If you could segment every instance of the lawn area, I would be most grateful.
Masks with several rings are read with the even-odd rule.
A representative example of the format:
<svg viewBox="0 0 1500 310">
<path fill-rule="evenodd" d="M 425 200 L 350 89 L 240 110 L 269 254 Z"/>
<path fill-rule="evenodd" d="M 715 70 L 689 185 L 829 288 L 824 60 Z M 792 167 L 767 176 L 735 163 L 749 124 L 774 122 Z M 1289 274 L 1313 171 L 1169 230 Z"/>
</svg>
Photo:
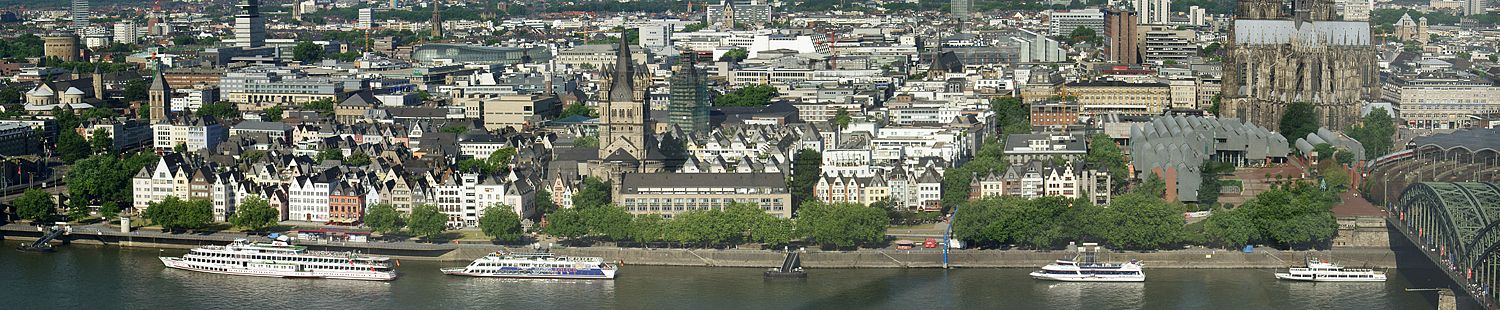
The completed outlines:
<svg viewBox="0 0 1500 310">
<path fill-rule="evenodd" d="M 464 230 L 448 231 L 451 233 L 455 232 L 460 234 L 459 240 L 491 240 L 492 238 L 485 236 L 481 230 L 473 229 L 466 229 Z"/>
</svg>

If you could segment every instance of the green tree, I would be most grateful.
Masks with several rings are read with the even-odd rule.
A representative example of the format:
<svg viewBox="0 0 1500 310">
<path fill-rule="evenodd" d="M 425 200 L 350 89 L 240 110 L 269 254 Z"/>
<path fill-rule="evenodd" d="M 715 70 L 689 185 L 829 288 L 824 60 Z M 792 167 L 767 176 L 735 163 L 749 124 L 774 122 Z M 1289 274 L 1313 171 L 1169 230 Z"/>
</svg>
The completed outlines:
<svg viewBox="0 0 1500 310">
<path fill-rule="evenodd" d="M 522 227 L 520 221 L 520 217 L 513 211 L 513 207 L 503 204 L 497 204 L 487 207 L 479 220 L 479 226 L 485 235 L 503 242 L 515 242 L 520 240 L 523 235 Z"/>
<path fill-rule="evenodd" d="M 180 35 L 172 37 L 171 41 L 175 46 L 179 46 L 196 44 L 196 40 L 192 36 L 184 35 Z"/>
<path fill-rule="evenodd" d="M 102 206 L 110 205 L 117 206 L 126 206 L 133 205 L 131 189 L 133 185 L 132 178 L 137 173 L 147 164 L 155 164 L 158 159 L 154 153 L 148 152 L 142 152 L 129 156 L 122 160 L 113 155 L 107 154 L 95 155 L 76 162 L 70 167 L 65 178 L 68 185 L 68 194 L 69 200 L 84 205 L 96 204 Z"/>
<path fill-rule="evenodd" d="M 748 51 L 742 48 L 736 48 L 730 50 L 726 52 L 720 57 L 719 61 L 732 62 L 738 62 L 742 61 L 748 57 Z"/>
<path fill-rule="evenodd" d="M 849 112 L 846 108 L 840 107 L 837 111 L 834 118 L 835 123 L 837 124 L 839 129 L 843 129 L 847 128 L 852 120 Z"/>
<path fill-rule="evenodd" d="M 584 137 L 579 137 L 574 140 L 574 146 L 577 148 L 599 148 L 599 142 L 597 137 L 589 136 L 582 136 Z"/>
<path fill-rule="evenodd" d="M 630 225 L 630 240 L 641 243 L 644 243 L 664 240 L 667 226 L 667 222 L 660 214 L 645 214 L 643 215 L 637 215 L 632 221 Z"/>
<path fill-rule="evenodd" d="M 1280 121 L 1279 130 L 1289 140 L 1294 141 L 1299 138 L 1304 138 L 1310 133 L 1315 133 L 1320 126 L 1316 112 L 1312 104 L 1305 102 L 1294 102 L 1288 105 Z"/>
<path fill-rule="evenodd" d="M 838 247 L 850 247 L 865 243 L 873 243 L 883 241 L 885 229 L 890 220 L 887 214 L 882 210 L 857 204 L 847 203 L 826 204 L 819 202 L 810 202 L 803 205 L 799 212 L 799 217 L 797 223 L 797 231 L 804 232 L 813 242 Z"/>
<path fill-rule="evenodd" d="M 1029 133 L 1031 129 L 1029 118 L 1030 115 L 1029 106 L 1016 97 L 1007 96 L 994 98 L 990 100 L 991 109 L 996 115 L 996 122 L 1002 134 L 1025 133 Z"/>
<path fill-rule="evenodd" d="M 149 86 L 149 81 L 142 79 L 133 80 L 127 81 L 122 93 L 124 100 L 128 102 L 145 101 L 148 97 Z M 140 114 L 144 116 L 148 114 Z"/>
<path fill-rule="evenodd" d="M 588 177 L 583 180 L 578 192 L 574 194 L 572 198 L 574 208 L 585 209 L 596 207 L 605 206 L 611 202 L 611 185 L 605 181 L 592 177 Z"/>
<path fill-rule="evenodd" d="M 57 207 L 53 200 L 53 196 L 37 188 L 29 188 L 18 198 L 13 203 L 16 210 L 16 215 L 22 219 L 37 222 L 46 221 L 51 219 L 56 216 L 57 211 Z"/>
<path fill-rule="evenodd" d="M 573 116 L 592 116 L 593 114 L 592 110 L 581 102 L 576 102 L 566 106 L 559 116 L 559 118 L 565 118 Z"/>
<path fill-rule="evenodd" d="M 184 143 L 178 143 L 173 147 L 173 151 L 176 153 L 185 153 L 189 150 L 187 150 L 187 145 Z"/>
<path fill-rule="evenodd" d="M 554 212 L 557 208 L 556 204 L 552 201 L 552 195 L 548 189 L 544 188 L 538 188 L 534 197 L 535 202 L 536 214 L 539 216 L 545 215 Z"/>
<path fill-rule="evenodd" d="M 213 117 L 220 120 L 225 120 L 236 119 L 240 117 L 240 111 L 232 103 L 224 102 L 219 102 L 215 103 L 205 103 L 197 110 L 192 112 L 198 115 L 204 115 Z"/>
<path fill-rule="evenodd" d="M 547 225 L 543 228 L 543 232 L 549 235 L 565 239 L 576 239 L 587 235 L 589 231 L 584 215 L 581 209 L 575 208 L 559 209 L 547 217 Z"/>
<path fill-rule="evenodd" d="M 1348 172 L 1343 166 L 1335 165 L 1325 165 L 1319 169 L 1319 173 L 1323 178 L 1323 182 L 1329 190 L 1336 192 L 1341 192 L 1348 188 L 1350 181 L 1350 176 Z"/>
<path fill-rule="evenodd" d="M 1219 180 L 1222 173 L 1229 172 L 1224 170 L 1226 166 L 1231 170 L 1234 166 L 1214 161 L 1205 161 L 1200 167 L 1200 177 L 1201 183 L 1198 193 L 1198 203 L 1201 205 L 1211 205 L 1216 203 L 1220 193 L 1221 187 Z"/>
<path fill-rule="evenodd" d="M 314 111 L 325 117 L 330 117 L 334 115 L 334 110 L 335 104 L 333 100 L 328 98 L 324 98 L 307 102 L 308 103 L 303 104 L 302 108 Z"/>
<path fill-rule="evenodd" d="M 673 220 L 668 223 L 668 234 L 671 240 L 681 243 L 695 243 L 706 247 L 711 245 L 724 244 L 735 238 L 737 233 L 729 222 L 727 217 L 719 210 L 693 210 L 675 215 Z"/>
<path fill-rule="evenodd" d="M 279 122 L 282 118 L 284 113 L 284 109 L 279 106 L 274 106 L 264 109 L 262 112 L 262 120 L 270 122 Z"/>
<path fill-rule="evenodd" d="M 1001 173 L 1010 166 L 1003 158 L 1003 151 L 997 139 L 987 139 L 981 146 L 975 157 L 958 167 L 950 169 L 943 174 L 942 204 L 945 212 L 966 203 L 971 193 L 971 187 L 974 177 L 991 173 Z"/>
<path fill-rule="evenodd" d="M 65 129 L 59 134 L 56 149 L 63 162 L 67 164 L 72 164 L 81 159 L 88 157 L 92 152 L 90 145 L 75 130 L 69 129 Z"/>
<path fill-rule="evenodd" d="M 1259 239 L 1259 231 L 1249 213 L 1242 208 L 1230 209 L 1221 208 L 1216 210 L 1206 219 L 1202 223 L 1206 241 L 1212 244 L 1227 248 L 1238 248 L 1248 244 L 1253 240 Z"/>
<path fill-rule="evenodd" d="M 429 241 L 440 235 L 446 230 L 447 216 L 439 210 L 436 206 L 429 204 L 424 204 L 413 208 L 411 216 L 407 226 L 411 233 Z"/>
<path fill-rule="evenodd" d="M 796 153 L 793 160 L 792 175 L 788 183 L 792 198 L 793 204 L 799 204 L 814 199 L 813 190 L 821 173 L 821 153 L 811 149 L 802 149 Z"/>
<path fill-rule="evenodd" d="M 109 132 L 102 128 L 94 130 L 91 134 L 90 141 L 89 141 L 92 146 L 93 153 L 98 154 L 107 154 L 113 150 L 113 141 L 109 134 Z"/>
<path fill-rule="evenodd" d="M 1335 152 L 1334 157 L 1338 163 L 1344 165 L 1348 165 L 1352 164 L 1355 159 L 1353 153 L 1342 149 L 1340 149 Z"/>
<path fill-rule="evenodd" d="M 169 231 L 178 231 L 188 229 L 197 229 L 205 226 L 213 220 L 213 210 L 209 201 L 200 199 L 182 200 L 174 196 L 169 196 L 162 201 L 149 204 L 143 215 L 153 223 Z"/>
<path fill-rule="evenodd" d="M 344 157 L 341 149 L 333 148 L 327 148 L 327 149 L 320 150 L 316 158 L 319 161 L 327 161 L 331 160 L 336 161 L 342 161 Z"/>
<path fill-rule="evenodd" d="M 472 158 L 461 160 L 456 164 L 459 171 L 470 173 L 477 173 L 490 174 L 492 171 L 487 163 L 483 160 Z"/>
<path fill-rule="evenodd" d="M 344 159 L 343 163 L 350 166 L 368 166 L 371 162 L 370 156 L 363 152 L 356 151 L 348 157 Z"/>
<path fill-rule="evenodd" d="M 1322 191 L 1312 185 L 1300 182 L 1286 187 L 1274 188 L 1260 194 L 1237 209 L 1246 212 L 1257 228 L 1262 241 L 1288 247 L 1311 245 L 1327 241 L 1337 233 L 1337 224 L 1330 209 L 1338 200 L 1334 192 Z"/>
<path fill-rule="evenodd" d="M 1320 143 L 1314 146 L 1314 150 L 1317 154 L 1317 159 L 1321 161 L 1327 160 L 1333 157 L 1337 151 L 1333 145 L 1326 143 Z"/>
<path fill-rule="evenodd" d="M 232 225 L 254 231 L 260 231 L 274 226 L 278 223 L 277 219 L 279 214 L 277 210 L 269 206 L 269 202 L 258 196 L 251 196 L 240 203 L 235 213 L 229 220 Z"/>
<path fill-rule="evenodd" d="M 294 59 L 300 62 L 307 63 L 320 61 L 324 58 L 325 48 L 310 41 L 300 41 L 293 49 Z"/>
<path fill-rule="evenodd" d="M 450 133 L 456 135 L 461 135 L 469 131 L 468 127 L 461 125 L 454 125 L 450 126 L 446 126 L 439 129 L 440 132 Z"/>
<path fill-rule="evenodd" d="M 714 99 L 713 107 L 756 107 L 769 105 L 772 99 L 779 95 L 776 88 L 770 85 L 758 84 L 740 88 L 720 96 Z"/>
<path fill-rule="evenodd" d="M 629 240 L 631 228 L 630 224 L 632 217 L 624 208 L 612 205 L 603 205 L 601 206 L 584 209 L 582 211 L 590 235 L 608 240 Z"/>
<path fill-rule="evenodd" d="M 1098 45 L 1102 40 L 1093 29 L 1081 26 L 1074 29 L 1068 34 L 1068 40 L 1071 44 L 1090 43 Z"/>
<path fill-rule="evenodd" d="M 1123 152 L 1110 136 L 1106 134 L 1097 134 L 1090 137 L 1087 153 L 1085 157 L 1085 162 L 1091 166 L 1100 168 L 1106 171 L 1110 174 L 1112 181 L 1112 189 L 1117 193 L 1123 192 L 1129 183 L 1130 175 Z"/>
<path fill-rule="evenodd" d="M 1160 176 L 1153 172 L 1147 172 L 1147 178 L 1142 180 L 1142 182 L 1132 192 L 1159 198 L 1165 197 L 1167 188 L 1165 182 Z"/>
<path fill-rule="evenodd" d="M 1395 124 L 1389 113 L 1383 108 L 1375 108 L 1366 115 L 1360 124 L 1346 131 L 1350 137 L 1358 141 L 1364 148 L 1366 159 L 1374 159 L 1391 152 L 1394 144 Z"/>
<path fill-rule="evenodd" d="M 1216 94 L 1210 99 L 1211 105 L 1207 110 L 1210 114 L 1219 115 L 1221 110 L 1221 101 L 1222 99 L 1221 94 Z"/>
<path fill-rule="evenodd" d="M 492 172 L 506 173 L 510 170 L 509 166 L 512 162 L 512 158 L 516 155 L 516 148 L 506 147 L 497 150 L 491 153 L 487 159 L 486 163 Z"/>
<path fill-rule="evenodd" d="M 371 228 L 374 232 L 382 234 L 389 234 L 398 232 L 402 229 L 401 216 L 399 212 L 391 205 L 387 203 L 380 203 L 372 206 L 368 209 L 363 219 L 365 225 Z"/>
<path fill-rule="evenodd" d="M 1184 221 L 1180 207 L 1143 193 L 1129 193 L 1115 198 L 1108 208 L 1103 208 L 1092 217 L 1089 225 L 1093 230 L 1092 234 L 1102 239 L 1109 244 L 1122 249 L 1156 249 L 1180 242 L 1183 236 Z"/>
</svg>

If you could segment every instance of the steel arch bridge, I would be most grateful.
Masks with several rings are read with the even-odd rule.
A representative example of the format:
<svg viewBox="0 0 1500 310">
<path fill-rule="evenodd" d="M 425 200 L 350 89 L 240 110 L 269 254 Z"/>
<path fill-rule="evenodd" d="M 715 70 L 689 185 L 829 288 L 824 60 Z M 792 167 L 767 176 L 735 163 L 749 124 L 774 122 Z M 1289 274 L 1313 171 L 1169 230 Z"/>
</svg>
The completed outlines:
<svg viewBox="0 0 1500 310">
<path fill-rule="evenodd" d="M 1457 279 L 1486 305 L 1497 298 L 1495 287 L 1500 283 L 1500 187 L 1492 183 L 1468 182 L 1423 182 L 1410 185 L 1404 190 L 1397 203 L 1391 205 L 1391 212 L 1404 226 L 1406 234 L 1428 254 L 1435 254 L 1438 261 Z"/>
</svg>

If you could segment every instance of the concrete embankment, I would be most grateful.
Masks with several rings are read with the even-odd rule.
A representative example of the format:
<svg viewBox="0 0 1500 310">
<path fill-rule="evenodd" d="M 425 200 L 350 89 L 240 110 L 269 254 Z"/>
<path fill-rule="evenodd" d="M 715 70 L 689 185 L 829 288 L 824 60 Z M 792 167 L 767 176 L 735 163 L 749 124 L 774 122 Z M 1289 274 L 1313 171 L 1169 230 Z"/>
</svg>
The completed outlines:
<svg viewBox="0 0 1500 310">
<path fill-rule="evenodd" d="M 1352 267 L 1395 268 L 1399 266 L 1427 266 L 1431 262 L 1411 260 L 1421 255 L 1398 255 L 1398 251 L 1418 251 L 1410 248 L 1339 248 L 1328 251 L 1282 251 L 1260 247 L 1253 253 L 1201 249 L 1166 251 L 1148 253 L 1128 252 L 1106 254 L 1110 261 L 1141 260 L 1150 268 L 1283 268 L 1300 264 L 1308 257 L 1317 257 Z M 784 253 L 762 250 L 667 249 L 645 248 L 580 247 L 552 249 L 561 255 L 601 257 L 631 265 L 730 267 L 752 267 L 765 268 L 779 266 L 784 258 Z M 810 268 L 938 268 L 943 266 L 943 253 L 938 250 L 921 249 L 915 250 L 866 249 L 855 251 L 809 251 L 802 255 L 803 266 Z M 316 250 L 353 251 L 413 260 L 468 261 L 497 250 L 499 246 L 485 245 L 429 244 L 370 242 L 372 243 L 302 244 Z M 63 238 L 68 244 L 182 249 L 227 243 L 222 237 L 186 234 L 168 235 L 138 235 L 118 233 L 75 233 Z M 1071 255 L 1063 251 L 1050 252 L 986 250 L 956 250 L 949 253 L 949 266 L 960 268 L 1034 268 Z M 40 232 L 6 229 L 0 231 L 0 239 L 21 240 L 35 240 Z"/>
<path fill-rule="evenodd" d="M 1150 268 L 1282 268 L 1301 264 L 1306 257 L 1329 259 L 1347 266 L 1389 268 L 1423 262 L 1399 262 L 1395 251 L 1383 248 L 1345 248 L 1328 251 L 1282 251 L 1263 249 L 1250 253 L 1234 251 L 1186 250 L 1145 253 L 1129 252 L 1108 254 L 1110 260 L 1142 260 Z M 604 257 L 608 260 L 641 265 L 745 267 L 776 267 L 782 262 L 783 254 L 769 251 L 743 250 L 705 250 L 614 248 L 566 248 L 553 251 L 567 255 Z M 943 253 L 932 250 L 861 250 L 844 252 L 812 251 L 802 254 L 803 266 L 810 268 L 938 268 L 943 266 Z M 949 253 L 949 266 L 961 268 L 1034 268 L 1070 255 L 1062 251 L 1047 252 L 984 250 L 959 250 Z"/>
</svg>

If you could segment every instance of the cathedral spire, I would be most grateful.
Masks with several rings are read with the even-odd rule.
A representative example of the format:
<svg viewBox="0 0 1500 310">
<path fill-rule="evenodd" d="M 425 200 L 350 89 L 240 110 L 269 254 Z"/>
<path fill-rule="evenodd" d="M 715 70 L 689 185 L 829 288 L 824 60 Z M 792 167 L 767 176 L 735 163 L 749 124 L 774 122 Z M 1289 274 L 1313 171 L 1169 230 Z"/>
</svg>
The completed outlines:
<svg viewBox="0 0 1500 310">
<path fill-rule="evenodd" d="M 616 61 L 611 74 L 609 93 L 609 100 L 615 102 L 629 102 L 634 100 L 634 89 L 635 68 L 634 63 L 631 57 L 630 44 L 626 41 L 623 33 L 617 50 Z"/>
</svg>

